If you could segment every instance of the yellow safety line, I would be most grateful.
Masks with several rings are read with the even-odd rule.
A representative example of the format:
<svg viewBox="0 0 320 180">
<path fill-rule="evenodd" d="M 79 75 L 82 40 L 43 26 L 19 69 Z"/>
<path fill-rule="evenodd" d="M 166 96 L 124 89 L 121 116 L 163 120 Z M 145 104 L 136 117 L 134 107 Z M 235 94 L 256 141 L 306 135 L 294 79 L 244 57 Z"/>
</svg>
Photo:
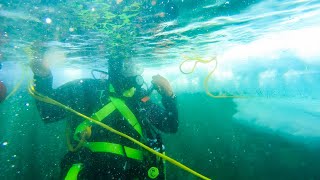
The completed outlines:
<svg viewBox="0 0 320 180">
<path fill-rule="evenodd" d="M 181 62 L 179 67 L 180 71 L 184 74 L 191 74 L 193 73 L 195 69 L 197 64 L 200 63 L 206 64 L 211 62 L 214 61 L 215 63 L 214 69 L 207 75 L 204 81 L 204 85 L 205 91 L 207 95 L 213 98 L 247 98 L 243 96 L 238 96 L 220 95 L 214 95 L 209 91 L 208 82 L 210 78 L 213 74 L 217 68 L 218 62 L 216 58 L 217 57 L 214 57 L 209 60 L 204 60 L 198 57 L 192 58 L 190 58 L 185 56 L 183 57 L 185 60 Z M 191 71 L 187 72 L 183 70 L 182 71 L 182 66 L 189 61 L 193 61 L 196 63 L 194 63 L 192 68 Z"/>
<path fill-rule="evenodd" d="M 109 126 L 103 123 L 93 119 L 76 111 L 69 107 L 61 103 L 39 93 L 35 91 L 34 87 L 31 84 L 29 87 L 29 92 L 35 99 L 61 107 L 89 121 L 92 123 L 96 124 L 108 130 L 133 142 L 137 144 L 146 150 L 156 155 L 173 164 L 190 173 L 202 179 L 206 180 L 210 180 L 210 179 L 199 173 L 186 166 L 175 160 L 163 154 L 156 151 L 137 140 L 121 132 L 116 130 Z"/>
</svg>

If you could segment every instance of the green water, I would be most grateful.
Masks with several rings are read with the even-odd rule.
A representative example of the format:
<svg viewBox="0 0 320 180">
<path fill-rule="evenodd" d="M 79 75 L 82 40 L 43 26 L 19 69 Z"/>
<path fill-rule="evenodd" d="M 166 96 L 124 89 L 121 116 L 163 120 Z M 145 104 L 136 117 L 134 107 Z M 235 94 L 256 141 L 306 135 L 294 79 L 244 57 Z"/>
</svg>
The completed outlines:
<svg viewBox="0 0 320 180">
<path fill-rule="evenodd" d="M 293 142 L 275 133 L 265 132 L 242 125 L 234 120 L 233 116 L 236 111 L 236 106 L 231 99 L 225 100 L 212 100 L 202 93 L 190 94 L 179 94 L 180 127 L 176 135 L 165 135 L 167 154 L 192 168 L 214 179 L 238 179 L 242 180 L 249 179 L 318 179 L 319 160 L 318 149 L 308 147 L 301 143 Z M 1 105 L 1 140 L 8 143 L 1 146 L 1 166 L 2 172 L 1 177 L 5 179 L 45 179 L 57 178 L 59 174 L 59 161 L 66 151 L 65 134 L 65 122 L 46 124 L 42 123 L 35 108 L 34 100 L 24 91 L 19 91 L 15 97 Z M 168 179 L 195 179 L 194 176 L 174 166 L 167 163 L 168 173 Z M 27 107 L 25 103 L 30 103 Z"/>
<path fill-rule="evenodd" d="M 241 180 L 254 179 L 259 179 L 263 180 L 272 179 L 319 179 L 318 168 L 320 159 L 317 148 L 306 147 L 303 143 L 297 143 L 289 140 L 280 135 L 276 132 L 268 132 L 243 125 L 236 121 L 233 116 L 236 111 L 236 106 L 231 99 L 227 100 L 212 100 L 202 94 L 182 94 L 179 99 L 181 116 L 182 121 L 177 136 L 171 137 L 167 137 L 166 142 L 169 154 L 209 176 L 215 179 L 237 179 Z M 175 167 L 169 167 L 170 179 L 194 179 L 194 177 L 182 171 Z"/>
</svg>

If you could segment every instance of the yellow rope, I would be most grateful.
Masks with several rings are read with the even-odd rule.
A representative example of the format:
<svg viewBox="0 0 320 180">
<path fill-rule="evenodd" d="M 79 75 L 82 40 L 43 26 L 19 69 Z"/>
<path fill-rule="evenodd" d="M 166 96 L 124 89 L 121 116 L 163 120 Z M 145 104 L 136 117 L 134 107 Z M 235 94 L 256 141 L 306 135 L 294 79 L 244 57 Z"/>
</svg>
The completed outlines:
<svg viewBox="0 0 320 180">
<path fill-rule="evenodd" d="M 216 70 L 218 65 L 218 62 L 216 57 L 214 57 L 209 60 L 204 60 L 199 57 L 191 58 L 185 56 L 183 57 L 185 60 L 181 62 L 179 67 L 180 71 L 184 74 L 191 74 L 193 73 L 195 69 L 197 64 L 200 63 L 207 64 L 213 61 L 215 62 L 215 64 L 214 68 L 206 77 L 204 81 L 204 85 L 205 91 L 207 95 L 213 98 L 246 98 L 242 96 L 238 96 L 220 95 L 213 95 L 209 90 L 209 88 L 208 83 L 210 78 Z M 189 61 L 193 61 L 196 63 L 194 63 L 192 68 L 191 71 L 187 72 L 183 70 L 182 71 L 182 66 Z"/>
<path fill-rule="evenodd" d="M 73 144 L 72 146 L 70 135 L 71 137 L 70 133 L 71 129 L 70 131 L 70 125 L 67 121 L 66 133 L 66 137 L 67 145 L 69 151 L 74 152 L 78 151 L 83 145 L 86 141 L 86 137 L 84 136 L 87 134 L 83 133 L 81 134 L 81 138 L 77 145 L 75 146 L 77 147 L 73 147 Z"/>
<path fill-rule="evenodd" d="M 190 173 L 202 179 L 206 180 L 210 180 L 210 179 L 195 171 L 175 160 L 163 154 L 156 151 L 128 135 L 116 130 L 109 126 L 101 122 L 95 120 L 87 116 L 82 114 L 63 104 L 39 93 L 35 91 L 34 87 L 31 84 L 29 87 L 29 92 L 35 99 L 58 106 L 79 116 L 91 122 L 92 123 L 96 124 L 112 132 L 129 140 L 137 144 L 146 150 L 156 155 L 173 164 Z"/>
</svg>

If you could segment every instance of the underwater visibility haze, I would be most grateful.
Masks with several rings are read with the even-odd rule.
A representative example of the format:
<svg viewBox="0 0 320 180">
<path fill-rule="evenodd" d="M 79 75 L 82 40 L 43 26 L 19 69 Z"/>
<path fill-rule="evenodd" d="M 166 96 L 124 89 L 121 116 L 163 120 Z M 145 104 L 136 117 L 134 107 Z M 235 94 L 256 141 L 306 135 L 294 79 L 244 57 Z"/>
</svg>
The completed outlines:
<svg viewBox="0 0 320 180">
<path fill-rule="evenodd" d="M 70 81 L 82 78 L 109 78 L 102 71 L 107 71 L 108 61 L 115 59 L 130 59 L 140 68 L 146 87 L 151 86 L 152 76 L 159 74 L 168 79 L 177 97 L 180 124 L 176 134 L 163 134 L 167 155 L 209 178 L 216 180 L 303 180 L 320 180 L 320 48 L 320 1 L 316 0 L 126 0 L 0 0 L 0 175 L 0 179 L 58 179 L 60 171 L 60 160 L 68 150 L 65 135 L 66 121 L 44 123 L 41 119 L 34 99 L 27 90 L 33 78 L 29 63 L 31 58 L 40 58 L 51 68 L 54 79 L 53 84 L 54 88 Z M 197 177 L 167 162 L 167 179 L 196 179 Z M 155 91 L 150 95 L 153 101 L 161 104 L 161 99 Z"/>
</svg>

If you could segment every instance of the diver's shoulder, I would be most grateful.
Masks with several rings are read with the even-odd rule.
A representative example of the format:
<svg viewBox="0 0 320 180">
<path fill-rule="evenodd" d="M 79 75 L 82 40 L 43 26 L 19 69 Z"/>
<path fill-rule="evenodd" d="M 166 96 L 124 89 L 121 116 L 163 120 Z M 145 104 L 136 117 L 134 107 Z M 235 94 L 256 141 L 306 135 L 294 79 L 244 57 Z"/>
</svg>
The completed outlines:
<svg viewBox="0 0 320 180">
<path fill-rule="evenodd" d="M 77 79 L 70 81 L 73 82 L 88 83 L 97 83 L 105 82 L 109 81 L 105 79 L 101 79 L 87 78 L 80 78 L 82 79 Z"/>
<path fill-rule="evenodd" d="M 66 84 L 67 85 L 82 86 L 98 86 L 105 85 L 107 84 L 107 80 L 103 79 L 99 79 L 87 78 L 82 78 L 80 79 L 76 79 L 71 81 Z"/>
</svg>

